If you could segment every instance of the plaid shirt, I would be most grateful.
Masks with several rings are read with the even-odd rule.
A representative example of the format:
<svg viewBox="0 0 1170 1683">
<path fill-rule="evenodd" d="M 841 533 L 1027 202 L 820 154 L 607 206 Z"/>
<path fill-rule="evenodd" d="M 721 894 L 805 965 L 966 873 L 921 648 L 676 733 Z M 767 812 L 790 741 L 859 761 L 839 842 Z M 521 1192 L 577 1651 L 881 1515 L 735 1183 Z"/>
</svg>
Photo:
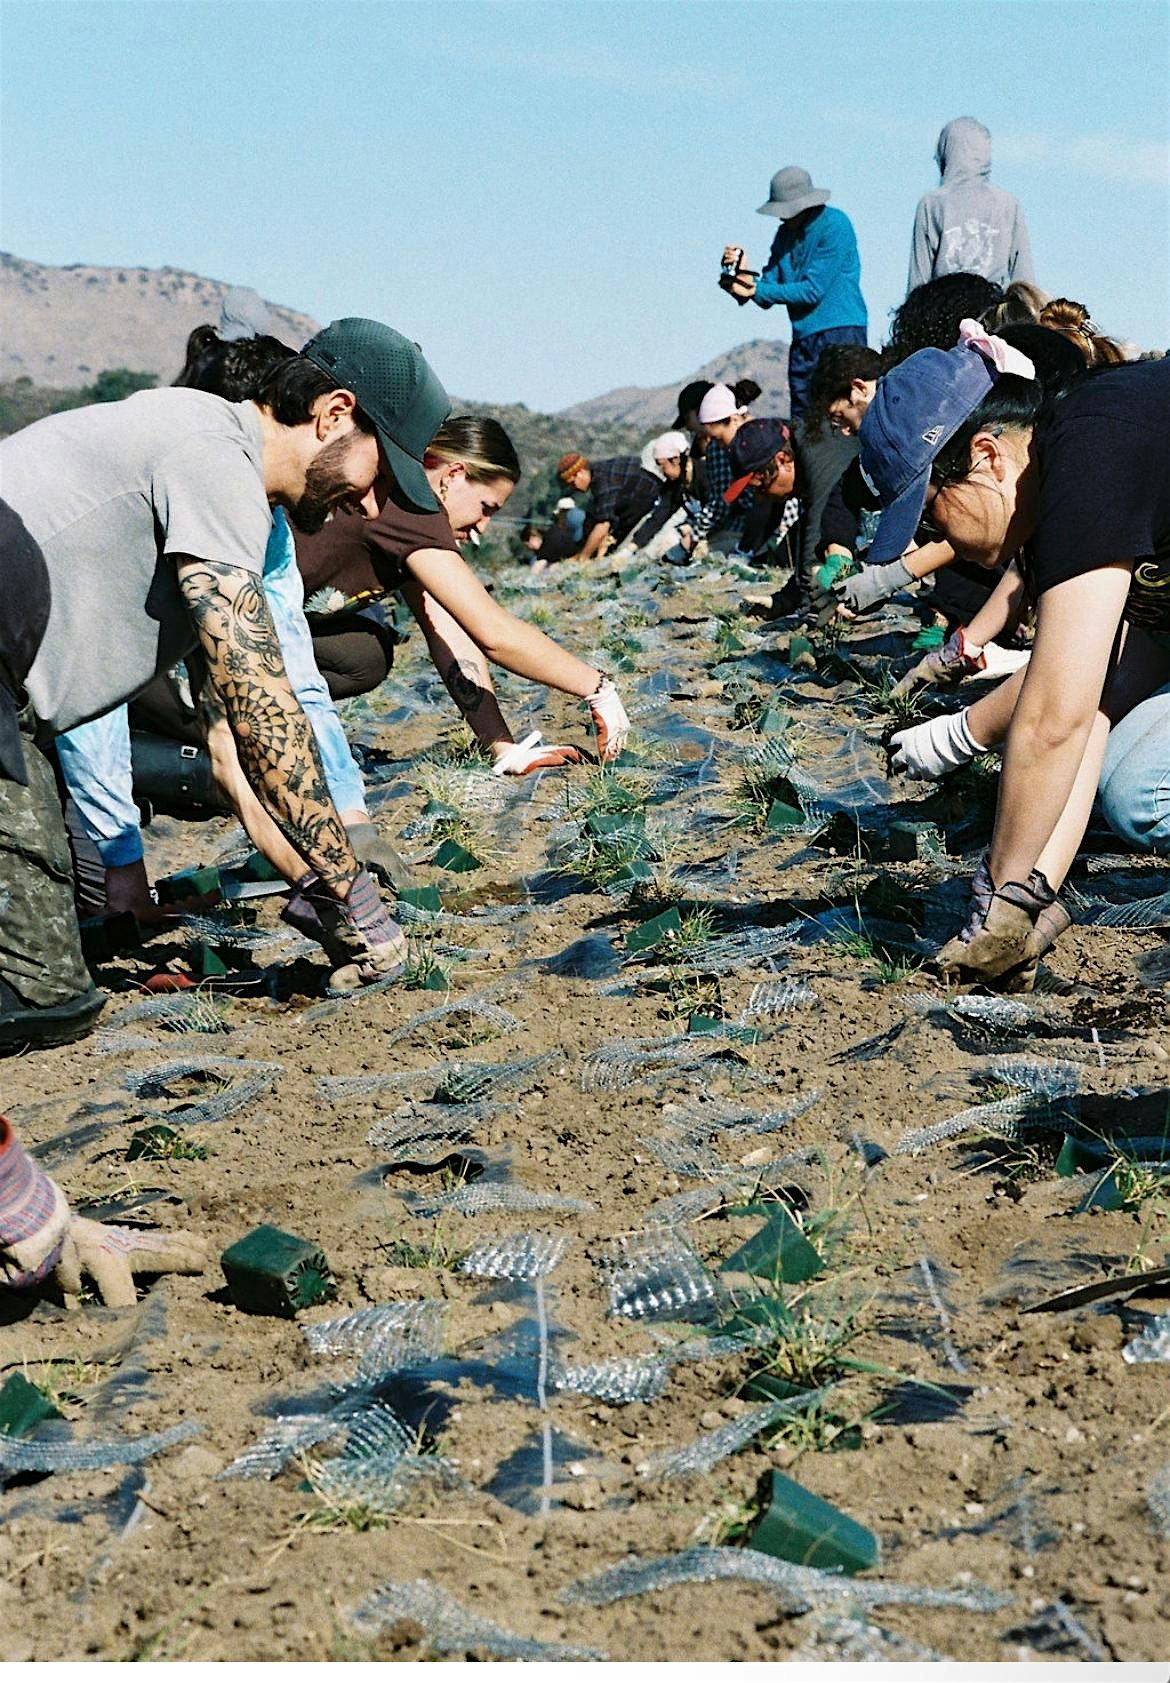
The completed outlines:
<svg viewBox="0 0 1170 1683">
<path fill-rule="evenodd" d="M 707 483 L 707 496 L 697 517 L 691 524 L 696 539 L 705 538 L 713 528 L 720 527 L 739 530 L 753 501 L 752 488 L 746 489 L 734 503 L 729 504 L 724 501 L 724 494 L 733 481 L 730 451 L 713 439 L 709 444 L 704 458 Z"/>
<path fill-rule="evenodd" d="M 591 463 L 592 479 L 590 488 L 592 499 L 586 526 L 587 531 L 603 521 L 609 524 L 612 538 L 617 545 L 636 527 L 658 500 L 663 490 L 663 483 L 645 469 L 637 456 L 620 456 Z"/>
</svg>

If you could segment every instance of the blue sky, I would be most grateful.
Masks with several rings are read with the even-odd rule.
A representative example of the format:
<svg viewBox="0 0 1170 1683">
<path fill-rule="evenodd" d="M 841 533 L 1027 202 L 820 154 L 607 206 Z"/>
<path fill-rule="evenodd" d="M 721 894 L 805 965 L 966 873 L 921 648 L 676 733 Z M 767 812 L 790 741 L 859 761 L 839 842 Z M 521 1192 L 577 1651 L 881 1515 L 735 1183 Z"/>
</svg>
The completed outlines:
<svg viewBox="0 0 1170 1683">
<path fill-rule="evenodd" d="M 754 214 L 776 167 L 803 163 L 857 227 L 873 343 L 903 294 L 914 204 L 936 181 L 932 148 L 945 120 L 973 113 L 993 130 L 996 180 L 1024 202 L 1041 284 L 1086 302 L 1105 329 L 1152 346 L 1170 343 L 1167 75 L 1170 8 L 1160 0 L 673 0 L 83 0 L 3 0 L 2 246 L 33 261 L 181 267 L 244 285 L 326 320 L 338 314 L 376 315 L 418 338 L 449 389 L 463 396 L 556 408 L 618 385 L 670 382 L 745 338 L 787 336 L 785 314 L 737 308 L 715 285 L 720 248 L 731 240 L 761 259 L 776 224 Z"/>
</svg>

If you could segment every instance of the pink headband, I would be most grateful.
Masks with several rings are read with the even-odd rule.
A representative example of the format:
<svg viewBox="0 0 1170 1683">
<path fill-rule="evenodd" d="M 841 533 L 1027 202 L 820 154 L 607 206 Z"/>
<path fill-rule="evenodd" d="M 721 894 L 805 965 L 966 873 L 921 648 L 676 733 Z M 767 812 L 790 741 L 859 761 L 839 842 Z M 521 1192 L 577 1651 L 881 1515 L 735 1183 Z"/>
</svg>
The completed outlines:
<svg viewBox="0 0 1170 1683">
<path fill-rule="evenodd" d="M 988 334 L 978 321 L 968 318 L 960 322 L 959 342 L 977 351 L 1001 374 L 1013 374 L 1028 380 L 1036 380 L 1035 366 L 1031 359 L 999 337 Z"/>
</svg>

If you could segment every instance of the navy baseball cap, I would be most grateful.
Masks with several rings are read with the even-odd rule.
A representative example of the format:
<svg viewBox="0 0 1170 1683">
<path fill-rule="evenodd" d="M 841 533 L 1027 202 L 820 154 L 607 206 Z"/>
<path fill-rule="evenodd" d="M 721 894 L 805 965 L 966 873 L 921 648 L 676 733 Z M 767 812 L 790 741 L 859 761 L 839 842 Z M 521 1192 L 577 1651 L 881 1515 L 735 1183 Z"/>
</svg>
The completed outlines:
<svg viewBox="0 0 1170 1683">
<path fill-rule="evenodd" d="M 922 516 L 932 465 L 940 449 L 951 439 L 995 384 L 998 372 L 980 351 L 964 342 L 948 352 L 931 347 L 915 353 L 882 376 L 860 426 L 860 470 L 870 490 L 880 498 L 883 514 L 866 560 L 872 565 L 898 559 L 913 539 Z"/>
<path fill-rule="evenodd" d="M 745 422 L 734 435 L 729 450 L 732 468 L 736 476 L 724 494 L 724 500 L 729 503 L 735 501 L 747 487 L 752 475 L 767 467 L 781 451 L 792 453 L 792 432 L 786 422 L 772 418 L 757 418 Z"/>
</svg>

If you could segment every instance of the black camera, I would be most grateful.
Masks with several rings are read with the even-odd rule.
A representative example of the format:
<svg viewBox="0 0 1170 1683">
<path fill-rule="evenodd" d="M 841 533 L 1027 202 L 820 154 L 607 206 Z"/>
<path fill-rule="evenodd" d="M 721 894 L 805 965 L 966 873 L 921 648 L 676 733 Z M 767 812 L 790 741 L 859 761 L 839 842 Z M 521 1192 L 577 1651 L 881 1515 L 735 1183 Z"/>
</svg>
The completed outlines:
<svg viewBox="0 0 1170 1683">
<path fill-rule="evenodd" d="M 742 248 L 733 248 L 731 260 L 724 260 L 721 264 L 721 277 L 732 280 L 740 270 L 744 254 Z"/>
</svg>

